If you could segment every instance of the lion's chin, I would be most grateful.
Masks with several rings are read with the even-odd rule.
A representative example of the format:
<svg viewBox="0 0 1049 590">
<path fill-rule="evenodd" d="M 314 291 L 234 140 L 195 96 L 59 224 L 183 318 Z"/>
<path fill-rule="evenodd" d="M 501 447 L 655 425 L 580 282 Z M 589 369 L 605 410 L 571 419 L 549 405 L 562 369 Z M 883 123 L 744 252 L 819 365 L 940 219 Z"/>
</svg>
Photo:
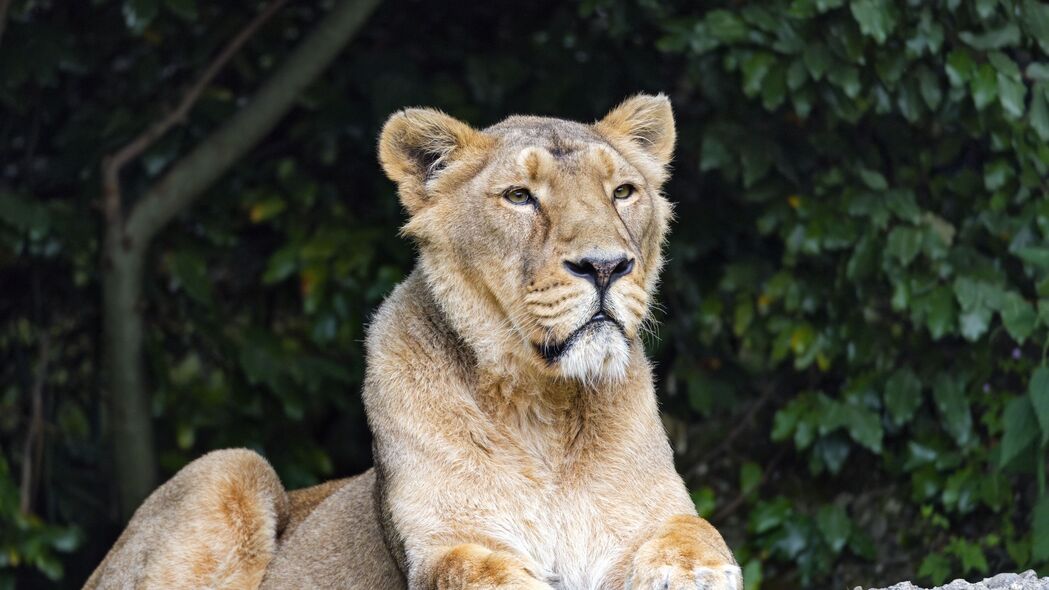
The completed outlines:
<svg viewBox="0 0 1049 590">
<path fill-rule="evenodd" d="M 556 363 L 564 377 L 589 383 L 596 382 L 615 382 L 623 379 L 626 375 L 630 354 L 628 341 L 619 329 L 610 322 L 600 322 L 588 326 L 573 337 L 571 343 L 559 356 Z"/>
</svg>

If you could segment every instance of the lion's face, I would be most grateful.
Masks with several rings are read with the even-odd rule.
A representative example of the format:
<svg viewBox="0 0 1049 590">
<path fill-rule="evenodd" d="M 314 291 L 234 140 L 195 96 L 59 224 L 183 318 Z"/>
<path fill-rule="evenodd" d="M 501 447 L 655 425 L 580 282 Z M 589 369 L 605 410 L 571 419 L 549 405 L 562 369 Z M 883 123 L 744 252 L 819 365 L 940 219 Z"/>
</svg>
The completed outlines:
<svg viewBox="0 0 1049 590">
<path fill-rule="evenodd" d="M 480 132 L 435 111 L 411 110 L 394 115 L 384 130 L 379 152 L 388 173 L 399 185 L 401 196 L 412 217 L 404 230 L 420 243 L 422 265 L 436 297 L 466 339 L 497 363 L 519 358 L 543 372 L 586 381 L 622 378 L 627 370 L 631 349 L 648 316 L 650 299 L 662 261 L 661 246 L 671 209 L 659 192 L 675 139 L 669 104 L 663 97 L 638 97 L 626 102 L 594 126 L 537 117 L 513 117 Z"/>
</svg>

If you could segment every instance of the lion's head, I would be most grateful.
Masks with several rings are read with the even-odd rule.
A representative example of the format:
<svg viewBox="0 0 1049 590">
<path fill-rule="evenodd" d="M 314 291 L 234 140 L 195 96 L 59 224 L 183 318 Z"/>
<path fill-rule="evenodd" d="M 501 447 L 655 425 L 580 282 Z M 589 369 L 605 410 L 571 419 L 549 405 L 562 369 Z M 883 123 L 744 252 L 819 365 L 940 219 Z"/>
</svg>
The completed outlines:
<svg viewBox="0 0 1049 590">
<path fill-rule="evenodd" d="M 646 318 L 662 261 L 661 247 L 673 209 L 660 192 L 674 148 L 675 130 L 670 103 L 665 96 L 638 96 L 627 100 L 593 125 L 548 118 L 514 116 L 481 131 L 433 109 L 410 109 L 393 114 L 381 133 L 379 155 L 387 175 L 398 184 L 400 197 L 411 218 L 402 230 L 419 244 L 421 266 L 434 296 L 456 329 L 484 363 L 532 367 L 542 373 L 586 381 L 615 380 L 624 377 Z"/>
</svg>

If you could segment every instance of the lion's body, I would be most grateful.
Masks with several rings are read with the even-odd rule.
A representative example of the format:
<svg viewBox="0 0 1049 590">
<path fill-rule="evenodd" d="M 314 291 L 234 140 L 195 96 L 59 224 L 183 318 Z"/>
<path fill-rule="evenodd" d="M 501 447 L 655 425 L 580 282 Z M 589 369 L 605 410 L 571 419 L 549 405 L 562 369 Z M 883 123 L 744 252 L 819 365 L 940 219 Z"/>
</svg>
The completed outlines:
<svg viewBox="0 0 1049 590">
<path fill-rule="evenodd" d="M 674 145 L 673 120 L 665 97 L 636 97 L 593 125 L 533 117 L 513 117 L 481 132 L 436 111 L 410 110 L 392 116 L 380 139 L 380 158 L 411 217 L 403 232 L 420 244 L 419 266 L 386 300 L 369 325 L 364 402 L 374 439 L 375 471 L 285 496 L 270 468 L 257 456 L 231 451 L 205 457 L 187 468 L 147 500 L 87 587 L 331 588 L 540 589 L 739 589 L 739 569 L 717 531 L 698 516 L 679 475 L 659 417 L 651 370 L 639 340 L 662 262 L 661 249 L 672 208 L 659 192 Z M 180 572 L 176 586 L 158 585 L 156 570 Z M 233 470 L 221 463 L 224 458 L 239 461 Z"/>
</svg>

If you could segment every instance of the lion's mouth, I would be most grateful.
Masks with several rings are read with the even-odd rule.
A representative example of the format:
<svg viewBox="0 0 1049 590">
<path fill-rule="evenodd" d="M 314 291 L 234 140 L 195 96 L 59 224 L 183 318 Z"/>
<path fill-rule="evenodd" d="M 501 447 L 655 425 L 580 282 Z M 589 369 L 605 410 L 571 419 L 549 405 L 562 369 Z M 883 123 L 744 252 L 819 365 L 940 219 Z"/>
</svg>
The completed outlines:
<svg viewBox="0 0 1049 590">
<path fill-rule="evenodd" d="M 578 339 L 589 331 L 595 329 L 604 324 L 610 324 L 625 337 L 625 331 L 621 323 L 603 309 L 596 313 L 585 323 L 574 331 L 566 338 L 561 341 L 547 344 L 534 344 L 539 355 L 549 364 L 557 362 L 562 355 L 572 347 Z"/>
</svg>

